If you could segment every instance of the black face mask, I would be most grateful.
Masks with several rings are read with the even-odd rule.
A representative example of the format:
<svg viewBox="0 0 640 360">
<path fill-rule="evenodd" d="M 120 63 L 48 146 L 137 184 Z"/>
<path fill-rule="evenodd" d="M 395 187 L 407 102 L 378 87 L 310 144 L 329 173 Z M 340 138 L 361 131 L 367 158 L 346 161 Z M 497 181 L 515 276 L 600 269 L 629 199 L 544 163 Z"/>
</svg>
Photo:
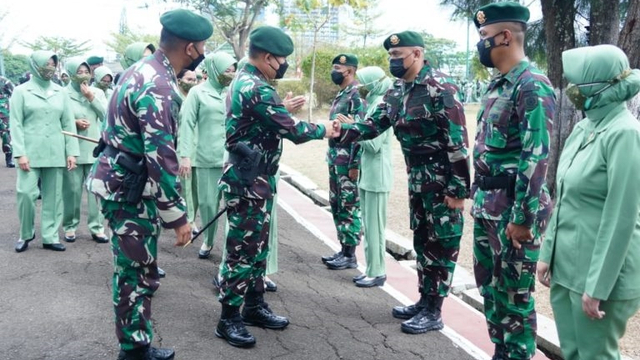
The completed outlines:
<svg viewBox="0 0 640 360">
<path fill-rule="evenodd" d="M 185 69 L 191 71 L 195 71 L 195 70 L 197 67 L 205 58 L 204 54 L 200 54 L 197 48 L 194 47 L 195 50 L 198 55 L 198 57 L 189 64 Z"/>
<path fill-rule="evenodd" d="M 405 75 L 408 70 L 408 69 L 404 67 L 404 61 L 406 57 L 405 58 L 401 58 L 391 59 L 388 61 L 390 62 L 389 69 L 390 73 L 397 78 L 401 78 Z"/>
<path fill-rule="evenodd" d="M 275 71 L 276 71 L 275 78 L 273 79 L 282 79 L 284 76 L 288 68 L 289 64 L 288 64 L 285 59 L 285 62 L 281 64 L 279 64 L 279 68 L 276 70 L 269 62 L 269 66 Z"/>
<path fill-rule="evenodd" d="M 331 75 L 331 79 L 333 83 L 337 85 L 341 85 L 344 81 L 345 78 L 343 73 L 338 70 L 332 70 Z"/>
<path fill-rule="evenodd" d="M 479 59 L 482 65 L 491 68 L 496 67 L 491 59 L 491 50 L 494 48 L 503 45 L 496 45 L 495 41 L 495 37 L 503 33 L 499 33 L 495 35 L 479 41 L 476 46 L 479 54 Z"/>
</svg>

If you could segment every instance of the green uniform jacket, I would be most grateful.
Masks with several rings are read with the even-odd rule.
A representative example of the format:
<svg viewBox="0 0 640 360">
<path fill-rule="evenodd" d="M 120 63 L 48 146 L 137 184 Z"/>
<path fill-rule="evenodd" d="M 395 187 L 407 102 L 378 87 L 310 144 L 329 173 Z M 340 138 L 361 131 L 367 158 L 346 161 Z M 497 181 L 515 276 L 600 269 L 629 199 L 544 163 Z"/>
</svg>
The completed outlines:
<svg viewBox="0 0 640 360">
<path fill-rule="evenodd" d="M 390 192 L 392 188 L 393 180 L 392 151 L 391 146 L 391 140 L 394 130 L 390 128 L 385 131 L 379 136 L 371 140 L 365 140 L 360 142 L 362 153 L 360 161 L 360 177 L 358 185 L 360 189 L 373 192 Z M 383 98 L 384 92 L 380 95 L 370 93 L 366 100 L 367 104 L 367 113 L 365 119 L 374 114 L 378 105 L 383 102 Z M 391 85 L 391 81 L 385 78 L 378 86 L 386 91 Z"/>
<path fill-rule="evenodd" d="M 65 88 L 68 93 L 70 100 L 71 109 L 74 119 L 85 119 L 89 121 L 91 125 L 85 130 L 76 130 L 78 134 L 84 136 L 98 140 L 104 119 L 106 110 L 106 98 L 104 92 L 100 89 L 92 87 L 90 89 L 94 95 L 94 100 L 90 102 L 78 91 L 72 85 Z M 79 146 L 79 156 L 77 160 L 77 164 L 91 164 L 96 160 L 93 156 L 93 150 L 97 144 L 83 140 L 78 140 Z"/>
<path fill-rule="evenodd" d="M 607 108 L 605 117 L 599 122 L 586 119 L 578 123 L 566 142 L 560 160 L 557 173 L 557 202 L 543 243 L 540 260 L 551 264 L 552 281 L 578 293 L 586 293 L 591 297 L 602 300 L 628 300 L 640 297 L 640 165 L 637 160 L 640 153 L 640 124 L 628 110 L 624 103 L 619 103 L 614 107 Z"/>
<path fill-rule="evenodd" d="M 223 164 L 224 145 L 226 137 L 225 128 L 226 111 L 225 100 L 227 93 L 227 88 L 217 90 L 208 80 L 192 88 L 182 106 L 180 114 L 181 122 L 178 138 L 178 157 L 190 157 L 192 167 L 211 168 L 221 168 Z"/>
<path fill-rule="evenodd" d="M 61 131 L 66 131 L 76 133 L 75 121 L 67 92 L 61 86 L 51 83 L 48 89 L 44 92 L 36 83 L 34 78 L 16 87 L 10 101 L 10 129 L 12 137 L 13 155 L 16 158 L 27 156 L 31 167 L 37 168 L 46 167 L 66 167 L 66 157 L 79 155 L 78 142 L 75 138 L 63 135 Z"/>
</svg>

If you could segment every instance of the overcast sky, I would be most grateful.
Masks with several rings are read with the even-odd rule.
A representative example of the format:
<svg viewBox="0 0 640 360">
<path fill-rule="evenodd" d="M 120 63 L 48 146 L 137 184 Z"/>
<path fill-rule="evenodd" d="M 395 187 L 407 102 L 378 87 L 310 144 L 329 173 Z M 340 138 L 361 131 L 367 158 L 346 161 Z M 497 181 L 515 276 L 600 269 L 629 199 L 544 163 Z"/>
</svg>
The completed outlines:
<svg viewBox="0 0 640 360">
<path fill-rule="evenodd" d="M 105 55 L 107 49 L 104 42 L 110 38 L 110 33 L 118 30 L 122 9 L 126 8 L 128 23 L 131 28 L 148 33 L 160 33 L 159 15 L 171 6 L 160 0 L 0 0 L 0 11 L 8 10 L 9 14 L 0 25 L 0 34 L 4 35 L 0 46 L 5 47 L 7 39 L 14 37 L 22 41 L 31 42 L 39 36 L 58 36 L 75 39 L 79 41 L 90 40 L 91 54 Z M 378 21 L 377 25 L 390 33 L 406 30 L 425 30 L 437 37 L 448 38 L 457 42 L 460 50 L 464 50 L 466 46 L 467 32 L 466 22 L 453 22 L 449 20 L 452 10 L 439 6 L 439 0 L 380 0 L 380 8 L 384 14 Z M 479 39 L 471 23 L 470 42 L 471 50 L 475 49 L 475 44 Z M 532 7 L 532 20 L 541 17 L 537 0 Z M 11 49 L 13 52 L 28 54 L 29 50 L 16 43 Z M 143 7 L 149 3 L 149 8 Z"/>
</svg>

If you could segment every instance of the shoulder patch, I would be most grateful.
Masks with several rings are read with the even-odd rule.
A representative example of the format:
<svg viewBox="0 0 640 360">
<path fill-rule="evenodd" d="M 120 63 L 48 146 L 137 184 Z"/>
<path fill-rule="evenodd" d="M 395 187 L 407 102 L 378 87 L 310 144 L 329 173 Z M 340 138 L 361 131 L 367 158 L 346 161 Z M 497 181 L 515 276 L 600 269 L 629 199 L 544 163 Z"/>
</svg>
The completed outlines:
<svg viewBox="0 0 640 360">
<path fill-rule="evenodd" d="M 537 90 L 538 88 L 535 82 L 527 82 L 521 86 L 520 90 L 522 93 L 522 97 L 524 101 L 525 109 L 527 111 L 532 111 L 537 107 L 538 103 L 538 99 Z"/>
<path fill-rule="evenodd" d="M 453 108 L 455 105 L 455 100 L 453 94 L 449 91 L 447 90 L 442 93 L 443 99 L 443 103 L 446 108 Z"/>
</svg>

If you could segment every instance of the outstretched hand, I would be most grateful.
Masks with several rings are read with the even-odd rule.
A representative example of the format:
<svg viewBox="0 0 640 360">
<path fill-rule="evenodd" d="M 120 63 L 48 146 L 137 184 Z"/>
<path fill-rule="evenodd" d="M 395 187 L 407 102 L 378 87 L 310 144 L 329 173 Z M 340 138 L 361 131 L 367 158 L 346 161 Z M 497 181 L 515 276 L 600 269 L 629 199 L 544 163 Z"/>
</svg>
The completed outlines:
<svg viewBox="0 0 640 360">
<path fill-rule="evenodd" d="M 306 103 L 306 99 L 305 97 L 301 95 L 293 97 L 293 96 L 292 92 L 288 92 L 286 96 L 283 100 L 283 103 L 288 112 L 293 113 L 291 114 L 295 113 L 300 110 L 301 107 Z"/>
<path fill-rule="evenodd" d="M 333 121 L 324 122 L 323 124 L 325 128 L 325 133 L 324 137 L 327 138 L 335 138 L 340 136 L 341 131 L 341 127 L 339 122 L 335 120 Z"/>
<path fill-rule="evenodd" d="M 346 116 L 343 114 L 338 114 L 336 120 L 342 123 L 350 124 L 355 122 L 353 118 L 350 116 Z"/>
</svg>

